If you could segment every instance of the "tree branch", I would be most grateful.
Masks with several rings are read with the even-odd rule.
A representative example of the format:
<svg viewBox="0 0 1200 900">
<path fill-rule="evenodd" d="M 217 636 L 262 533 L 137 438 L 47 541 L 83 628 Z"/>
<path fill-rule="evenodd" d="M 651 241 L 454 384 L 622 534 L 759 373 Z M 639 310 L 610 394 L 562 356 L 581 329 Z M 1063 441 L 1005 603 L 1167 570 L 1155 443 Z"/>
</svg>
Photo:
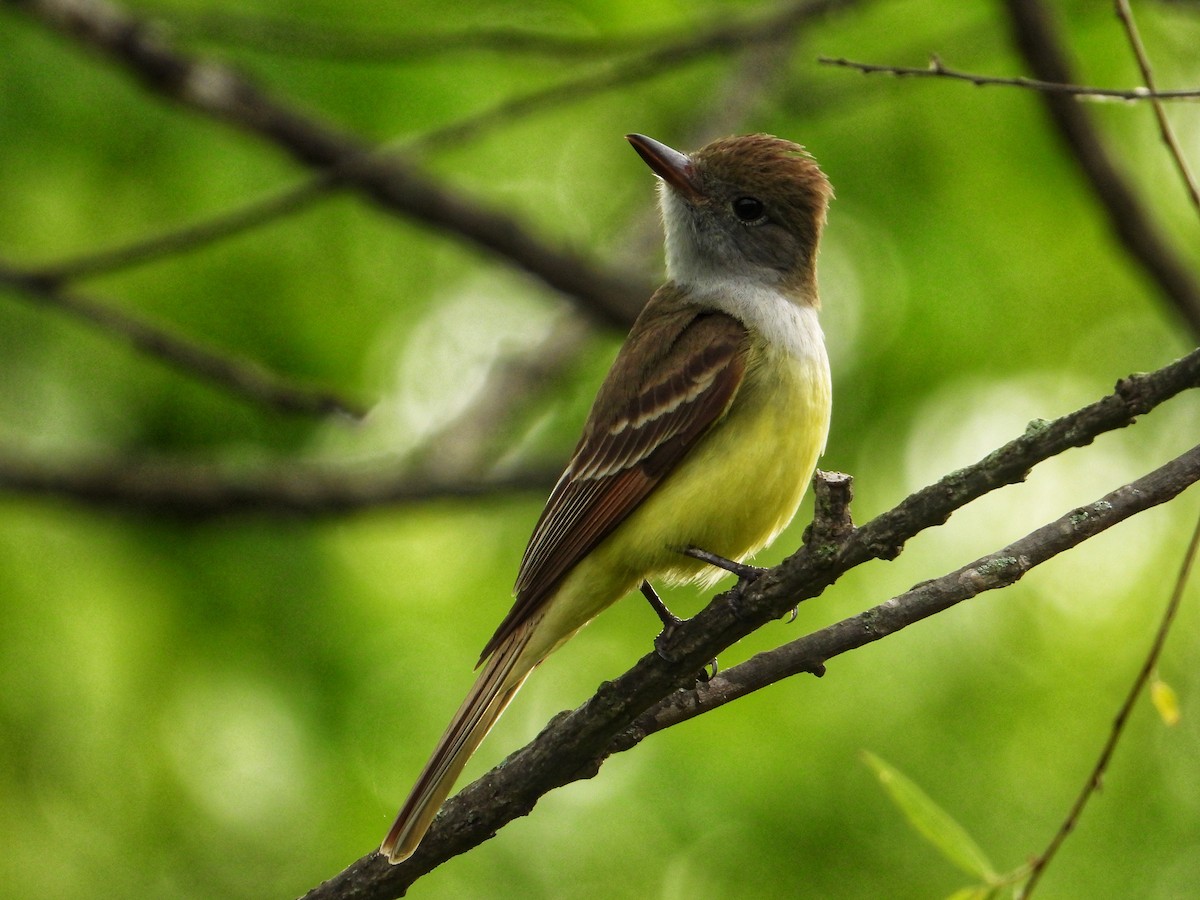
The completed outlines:
<svg viewBox="0 0 1200 900">
<path fill-rule="evenodd" d="M 306 895 L 306 900 L 380 900 L 403 895 L 411 884 L 443 862 L 481 843 L 514 818 L 528 814 L 541 796 L 559 786 L 595 775 L 609 754 L 631 748 L 650 733 L 685 720 L 801 670 L 822 674 L 826 660 L 884 637 L 980 593 L 1012 584 L 1035 566 L 1143 510 L 1168 501 L 1200 478 L 1200 445 L 1140 479 L 1114 491 L 1090 505 L 1076 509 L 1005 548 L 866 611 L 718 675 L 712 684 L 678 692 L 704 662 L 803 600 L 815 596 L 864 559 L 862 547 L 898 547 L 924 527 L 946 518 L 959 503 L 946 479 L 922 493 L 941 497 L 931 518 L 922 524 L 894 510 L 854 531 L 848 518 L 849 480 L 827 481 L 818 499 L 818 514 L 807 541 L 796 554 L 765 574 L 737 597 L 732 590 L 721 595 L 675 633 L 664 654 L 650 652 L 623 676 L 602 685 L 596 695 L 574 711 L 556 716 L 535 740 L 450 800 L 414 856 L 393 867 L 374 851 Z M 997 453 L 970 468 L 1001 469 Z"/>
<path fill-rule="evenodd" d="M 1200 189 L 1186 161 L 1157 92 L 1153 70 L 1131 10 L 1127 0 L 1116 0 L 1116 11 L 1125 31 L 1143 78 L 1145 85 L 1151 96 L 1152 106 L 1161 135 L 1184 184 L 1185 189 L 1193 206 L 1200 212 Z"/>
<path fill-rule="evenodd" d="M 1131 102 L 1149 100 L 1200 100 L 1200 89 L 1157 91 L 1149 86 L 1129 89 L 1105 88 L 1068 83 L 1045 81 L 1023 77 L 1005 77 L 991 76 L 954 69 L 943 64 L 938 55 L 932 55 L 928 67 L 912 67 L 869 63 L 850 60 L 845 58 L 819 57 L 818 62 L 825 65 L 851 69 L 864 74 L 884 74 L 900 77 L 930 77 L 964 81 L 978 87 L 993 86 L 1013 87 L 1047 93 L 1060 94 L 1087 100 L 1123 100 Z"/>
<path fill-rule="evenodd" d="M 287 381 L 252 360 L 217 351 L 136 318 L 91 298 L 60 288 L 55 281 L 12 269 L 0 260 L 0 286 L 7 286 L 36 305 L 66 313 L 115 337 L 133 349 L 187 373 L 208 380 L 238 397 L 281 412 L 314 415 L 340 414 L 355 418 L 364 415 L 360 407 L 330 391 L 304 387 Z"/>
<path fill-rule="evenodd" d="M 1191 271 L 1169 243 L 1114 162 L 1101 139 L 1087 110 L 1067 96 L 1045 93 L 1041 97 L 1051 118 L 1108 215 L 1113 230 L 1130 255 L 1154 281 L 1189 327 L 1194 337 L 1200 339 L 1200 287 Z M 1016 45 L 1037 77 L 1051 82 L 1070 83 L 1075 80 L 1048 13 L 1039 0 L 1005 0 Z"/>
<path fill-rule="evenodd" d="M 0 490 L 15 494 L 56 497 L 91 506 L 141 514 L 165 515 L 192 520 L 246 514 L 313 518 L 379 507 L 450 498 L 475 498 L 513 492 L 549 490 L 559 472 L 559 467 L 530 467 L 490 477 L 468 477 L 457 471 L 453 478 L 438 478 L 425 473 L 363 471 L 312 465 L 272 465 L 256 471 L 234 472 L 215 465 L 143 459 L 56 463 L 0 451 Z"/>
<path fill-rule="evenodd" d="M 798 673 L 822 674 L 825 661 L 878 640 L 984 592 L 1010 586 L 1035 567 L 1140 512 L 1170 500 L 1200 479 L 1200 445 L 1138 480 L 1117 489 L 1093 503 L 1075 509 L 1000 550 L 977 559 L 948 574 L 920 584 L 882 604 L 745 661 L 718 674 L 709 682 L 669 696 L 640 717 L 613 747 L 614 751 L 625 751 L 649 735 L 682 722 Z"/>
</svg>

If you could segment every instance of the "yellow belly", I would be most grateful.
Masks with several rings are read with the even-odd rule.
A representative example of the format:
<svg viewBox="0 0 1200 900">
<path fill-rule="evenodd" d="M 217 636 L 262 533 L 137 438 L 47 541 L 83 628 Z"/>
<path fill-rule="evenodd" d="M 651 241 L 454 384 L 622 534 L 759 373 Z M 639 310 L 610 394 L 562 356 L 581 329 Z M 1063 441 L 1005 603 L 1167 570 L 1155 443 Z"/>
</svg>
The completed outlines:
<svg viewBox="0 0 1200 900">
<path fill-rule="evenodd" d="M 800 359 L 768 351 L 750 358 L 744 381 L 728 413 L 620 527 L 573 569 L 548 605 L 538 630 L 545 643 L 531 652 L 543 657 L 606 607 L 648 579 L 713 582 L 725 573 L 680 553 L 691 545 L 730 559 L 743 560 L 770 543 L 793 518 L 825 444 L 830 417 L 831 395 L 828 366 L 824 357 Z"/>
</svg>

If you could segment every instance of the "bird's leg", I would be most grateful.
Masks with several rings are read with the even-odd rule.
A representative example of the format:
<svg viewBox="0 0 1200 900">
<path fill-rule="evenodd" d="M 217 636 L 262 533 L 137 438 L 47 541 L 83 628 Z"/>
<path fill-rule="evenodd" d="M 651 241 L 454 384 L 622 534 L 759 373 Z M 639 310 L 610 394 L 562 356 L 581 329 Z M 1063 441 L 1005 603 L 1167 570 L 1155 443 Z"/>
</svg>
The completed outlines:
<svg viewBox="0 0 1200 900">
<path fill-rule="evenodd" d="M 739 612 L 739 602 L 744 591 L 768 570 L 767 569 L 731 560 L 697 547 L 692 546 L 684 550 L 684 554 L 736 575 L 738 580 L 732 589 L 734 602 L 733 607 L 735 613 Z M 788 620 L 789 624 L 794 621 L 798 613 L 798 608 L 793 607 Z"/>
<path fill-rule="evenodd" d="M 733 589 L 739 596 L 746 588 L 760 577 L 767 569 L 731 560 L 697 547 L 692 546 L 684 550 L 684 554 L 736 575 L 739 580 Z"/>
<path fill-rule="evenodd" d="M 681 552 L 686 555 L 727 571 L 738 576 L 739 582 L 752 583 L 764 573 L 767 569 L 728 559 L 692 545 Z"/>
<path fill-rule="evenodd" d="M 643 580 L 640 587 L 641 592 L 663 624 L 663 629 L 655 639 L 654 644 L 656 651 L 662 659 L 668 662 L 672 661 L 666 651 L 666 646 L 670 638 L 676 629 L 684 620 L 672 614 L 647 580 Z M 708 663 L 712 670 L 710 675 L 706 666 L 697 676 L 697 681 L 708 681 L 717 674 L 718 668 L 717 661 L 715 658 Z"/>
<path fill-rule="evenodd" d="M 663 624 L 663 630 L 655 640 L 656 649 L 662 654 L 662 649 L 659 645 L 667 640 L 678 626 L 684 621 L 672 613 L 667 607 L 647 580 L 643 580 L 640 587 L 641 592 Z"/>
</svg>

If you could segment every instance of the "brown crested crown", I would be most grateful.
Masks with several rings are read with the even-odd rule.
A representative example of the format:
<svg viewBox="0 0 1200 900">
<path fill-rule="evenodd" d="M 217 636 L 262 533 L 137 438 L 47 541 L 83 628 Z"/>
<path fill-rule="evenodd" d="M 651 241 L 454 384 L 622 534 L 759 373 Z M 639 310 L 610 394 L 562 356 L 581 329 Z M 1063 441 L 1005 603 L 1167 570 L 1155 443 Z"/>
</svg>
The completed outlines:
<svg viewBox="0 0 1200 900">
<path fill-rule="evenodd" d="M 816 217 L 821 223 L 833 193 L 832 186 L 813 158 L 801 145 L 767 134 L 751 134 L 721 138 L 710 143 L 690 155 L 707 193 L 716 194 L 740 191 L 770 199 L 772 203 L 793 226 Z"/>
</svg>

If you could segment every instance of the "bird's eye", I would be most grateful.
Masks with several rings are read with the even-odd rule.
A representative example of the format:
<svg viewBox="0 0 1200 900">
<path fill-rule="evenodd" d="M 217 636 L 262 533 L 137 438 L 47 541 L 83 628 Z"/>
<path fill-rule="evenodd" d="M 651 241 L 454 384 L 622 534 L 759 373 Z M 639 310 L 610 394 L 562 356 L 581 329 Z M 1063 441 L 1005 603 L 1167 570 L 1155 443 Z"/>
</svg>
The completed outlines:
<svg viewBox="0 0 1200 900">
<path fill-rule="evenodd" d="M 736 198 L 732 203 L 732 210 L 739 220 L 748 224 L 760 224 L 765 220 L 763 203 L 756 198 L 747 196 Z"/>
</svg>

